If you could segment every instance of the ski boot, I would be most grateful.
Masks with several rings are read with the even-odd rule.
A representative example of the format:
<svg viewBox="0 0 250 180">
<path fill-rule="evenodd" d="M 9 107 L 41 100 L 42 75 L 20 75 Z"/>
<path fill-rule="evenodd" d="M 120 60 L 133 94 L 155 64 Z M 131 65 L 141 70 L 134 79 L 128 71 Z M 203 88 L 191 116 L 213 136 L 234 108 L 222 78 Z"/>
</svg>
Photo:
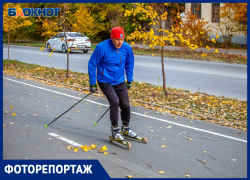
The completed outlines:
<svg viewBox="0 0 250 180">
<path fill-rule="evenodd" d="M 114 141 L 122 145 L 127 147 L 127 149 L 130 149 L 131 148 L 131 144 L 128 142 L 126 143 L 123 137 L 120 133 L 119 131 L 119 127 L 116 127 L 112 126 L 111 129 L 111 134 L 113 134 L 109 136 L 110 141 L 112 142 Z"/>
<path fill-rule="evenodd" d="M 144 137 L 139 137 L 134 131 L 130 129 L 129 125 L 124 125 L 123 123 L 122 128 L 121 135 L 126 138 L 135 140 L 145 143 L 147 143 L 147 139 Z"/>
</svg>

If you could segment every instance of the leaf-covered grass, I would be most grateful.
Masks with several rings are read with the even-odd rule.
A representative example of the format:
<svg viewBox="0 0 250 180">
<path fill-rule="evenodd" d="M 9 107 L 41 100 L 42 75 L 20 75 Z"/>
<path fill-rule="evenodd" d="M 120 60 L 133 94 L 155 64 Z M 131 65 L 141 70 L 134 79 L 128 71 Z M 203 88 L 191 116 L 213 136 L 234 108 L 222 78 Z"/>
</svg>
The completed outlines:
<svg viewBox="0 0 250 180">
<path fill-rule="evenodd" d="M 201 60 L 214 61 L 218 61 L 230 63 L 247 64 L 247 57 L 245 56 L 233 54 L 228 54 L 228 59 L 226 53 L 212 53 L 208 52 L 204 53 L 207 54 L 204 58 L 202 56 L 203 52 L 192 51 L 184 50 L 165 50 L 164 53 L 164 57 L 173 58 L 190 59 Z M 140 55 L 161 56 L 161 52 L 159 50 L 155 49 L 144 49 L 136 47 L 133 47 L 133 50 L 134 54 L 139 55 Z"/>
<path fill-rule="evenodd" d="M 142 82 L 134 82 L 129 92 L 130 101 L 133 106 L 138 106 L 155 111 L 155 113 L 160 113 L 164 114 L 166 113 L 171 114 L 174 119 L 178 118 L 178 115 L 192 119 L 198 119 L 243 130 L 243 131 L 247 131 L 247 101 L 243 101 L 229 98 L 212 96 L 205 93 L 192 93 L 187 90 L 168 88 L 168 97 L 164 98 L 164 92 L 162 86 L 157 86 Z M 3 60 L 3 72 L 6 74 L 13 75 L 20 78 L 27 78 L 59 87 L 66 87 L 80 91 L 88 91 L 89 87 L 89 79 L 88 74 L 71 71 L 69 71 L 69 79 L 66 78 L 66 70 L 40 66 L 41 65 L 29 64 L 13 60 Z M 97 93 L 94 95 L 104 97 L 103 93 Z"/>
</svg>

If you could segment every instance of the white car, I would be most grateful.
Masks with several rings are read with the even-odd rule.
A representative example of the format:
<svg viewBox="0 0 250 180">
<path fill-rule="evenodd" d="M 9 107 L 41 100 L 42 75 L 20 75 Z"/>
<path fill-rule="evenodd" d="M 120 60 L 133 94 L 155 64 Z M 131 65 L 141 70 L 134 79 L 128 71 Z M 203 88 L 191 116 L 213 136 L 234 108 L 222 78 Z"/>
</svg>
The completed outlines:
<svg viewBox="0 0 250 180">
<path fill-rule="evenodd" d="M 88 53 L 88 51 L 91 47 L 91 43 L 89 38 L 83 34 L 78 32 L 69 32 L 63 33 L 65 32 L 61 32 L 52 37 L 47 41 L 46 46 L 48 52 L 55 51 L 61 51 L 64 53 L 68 52 L 67 51 L 66 39 L 67 37 L 68 44 L 68 48 L 70 49 L 70 53 L 73 50 L 80 50 L 84 52 L 84 53 Z M 66 33 L 66 37 L 65 36 Z"/>
</svg>

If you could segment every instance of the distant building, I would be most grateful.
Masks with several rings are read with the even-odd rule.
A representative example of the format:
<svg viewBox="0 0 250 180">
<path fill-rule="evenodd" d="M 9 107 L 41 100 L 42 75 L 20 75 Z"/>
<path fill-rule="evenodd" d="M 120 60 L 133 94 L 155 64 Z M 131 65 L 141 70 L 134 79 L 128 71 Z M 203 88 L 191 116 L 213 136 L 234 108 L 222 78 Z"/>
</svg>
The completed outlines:
<svg viewBox="0 0 250 180">
<path fill-rule="evenodd" d="M 209 22 L 211 27 L 212 33 L 210 36 L 210 38 L 214 38 L 216 33 L 217 32 L 219 36 L 221 36 L 221 32 L 216 29 L 217 26 L 220 21 L 220 18 L 216 16 L 219 12 L 219 8 L 223 6 L 223 3 L 185 3 L 185 12 L 189 11 L 187 10 L 192 10 L 192 13 L 196 14 L 198 18 L 204 18 L 204 20 Z M 246 45 L 247 43 L 247 37 L 242 34 L 235 35 L 237 36 L 232 37 L 232 43 Z M 185 13 L 183 13 L 180 15 L 183 21 L 185 21 Z M 221 39 L 220 37 L 220 41 L 224 41 Z"/>
</svg>

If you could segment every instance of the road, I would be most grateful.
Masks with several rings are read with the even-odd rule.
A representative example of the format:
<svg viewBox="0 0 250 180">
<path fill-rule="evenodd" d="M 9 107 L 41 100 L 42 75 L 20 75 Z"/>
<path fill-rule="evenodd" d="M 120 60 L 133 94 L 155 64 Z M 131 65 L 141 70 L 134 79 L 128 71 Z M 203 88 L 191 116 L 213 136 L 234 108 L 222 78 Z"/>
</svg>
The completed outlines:
<svg viewBox="0 0 250 180">
<path fill-rule="evenodd" d="M 221 126 L 197 120 L 192 120 L 182 117 L 176 116 L 176 119 L 170 115 L 157 114 L 150 110 L 146 110 L 141 107 L 132 107 L 131 121 L 130 125 L 139 135 L 144 136 L 148 139 L 148 144 L 143 144 L 129 140 L 132 146 L 130 150 L 125 149 L 109 142 L 110 128 L 109 113 L 96 125 L 93 123 L 106 111 L 108 102 L 105 98 L 90 96 L 84 101 L 83 101 L 62 117 L 45 129 L 44 125 L 50 122 L 86 95 L 86 94 L 69 89 L 51 86 L 28 80 L 20 79 L 7 75 L 3 75 L 3 124 L 6 125 L 3 129 L 3 159 L 98 159 L 111 178 L 126 178 L 126 174 L 138 178 L 182 178 L 187 175 L 192 178 L 247 178 L 247 132 L 242 132 L 236 129 Z M 89 152 L 77 151 L 65 149 L 74 142 L 83 145 L 97 144 L 98 149 L 105 145 L 110 153 L 117 153 L 106 155 L 99 153 L 96 149 Z M 71 140 L 71 144 L 50 134 L 52 133 Z M 159 171 L 164 171 L 164 174 L 158 174 Z M 10 105 L 14 106 L 10 112 Z M 17 114 L 12 117 L 12 113 Z M 153 133 L 148 131 L 153 129 Z"/>
<path fill-rule="evenodd" d="M 247 100 L 247 65 L 231 64 L 216 62 L 212 62 L 193 60 L 186 60 L 165 58 L 164 62 L 165 66 L 166 78 L 167 87 L 189 90 L 191 92 L 205 92 L 208 94 L 218 96 L 223 96 L 231 98 L 235 98 L 241 100 Z M 55 68 L 66 69 L 67 65 L 66 54 L 59 52 L 54 52 L 54 55 L 49 59 L 49 52 L 40 52 L 38 48 L 34 47 L 14 46 L 10 46 L 10 59 L 14 59 L 28 63 L 32 63 Z M 162 85 L 162 79 L 161 62 L 160 57 L 138 56 L 136 54 L 135 59 L 134 78 L 136 81 L 147 82 L 156 85 Z M 83 72 L 88 73 L 87 64 L 92 52 L 85 54 L 81 52 L 72 52 L 70 55 L 70 59 L 69 68 L 74 71 Z M 7 45 L 3 45 L 3 58 L 7 59 Z"/>
</svg>

